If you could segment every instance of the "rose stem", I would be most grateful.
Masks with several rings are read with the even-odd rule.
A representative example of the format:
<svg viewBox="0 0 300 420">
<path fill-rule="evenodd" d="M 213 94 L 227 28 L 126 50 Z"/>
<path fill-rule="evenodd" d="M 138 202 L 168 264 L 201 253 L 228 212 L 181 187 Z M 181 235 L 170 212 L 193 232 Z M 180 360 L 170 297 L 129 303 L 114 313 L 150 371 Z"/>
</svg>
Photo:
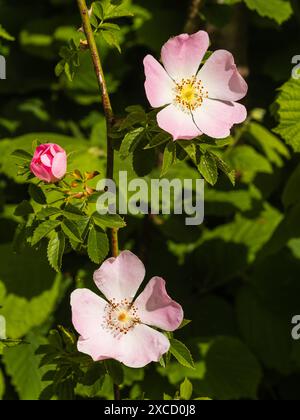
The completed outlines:
<svg viewBox="0 0 300 420">
<path fill-rule="evenodd" d="M 113 180 L 114 176 L 114 153 L 112 139 L 110 135 L 114 122 L 114 116 L 109 95 L 101 61 L 94 35 L 90 21 L 89 12 L 85 0 L 77 0 L 82 19 L 83 27 L 91 54 L 94 68 L 101 93 L 104 112 L 107 125 L 107 169 L 106 178 Z M 111 229 L 111 242 L 112 256 L 117 257 L 119 253 L 118 238 L 118 229 Z"/>
<path fill-rule="evenodd" d="M 113 180 L 114 174 L 114 153 L 112 139 L 110 135 L 114 122 L 114 116 L 109 95 L 102 65 L 100 57 L 94 35 L 90 22 L 89 11 L 85 0 L 77 0 L 82 20 L 83 28 L 91 54 L 94 68 L 101 93 L 102 97 L 102 102 L 107 125 L 107 171 L 106 175 L 107 179 Z M 118 238 L 118 229 L 111 229 L 111 246 L 112 256 L 117 257 L 119 253 Z M 115 400 L 120 400 L 120 390 L 118 386 L 114 384 L 114 394 Z"/>
</svg>

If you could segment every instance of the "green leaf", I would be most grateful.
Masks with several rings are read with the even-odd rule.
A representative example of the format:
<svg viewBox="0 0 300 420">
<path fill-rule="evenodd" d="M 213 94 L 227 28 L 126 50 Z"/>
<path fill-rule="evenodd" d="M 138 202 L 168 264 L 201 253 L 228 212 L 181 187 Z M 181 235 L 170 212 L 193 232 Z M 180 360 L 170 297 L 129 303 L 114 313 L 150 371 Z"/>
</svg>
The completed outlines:
<svg viewBox="0 0 300 420">
<path fill-rule="evenodd" d="M 103 29 L 116 31 L 120 31 L 121 29 L 119 25 L 111 23 L 101 23 L 98 27 L 98 29 Z"/>
<path fill-rule="evenodd" d="M 132 17 L 133 15 L 131 11 L 126 8 L 127 7 L 122 4 L 118 5 L 119 4 L 114 4 L 109 0 L 100 0 L 102 1 L 97 1 L 93 3 L 93 7 L 92 9 L 94 14 L 101 20 L 107 20 L 116 19 L 124 17 Z"/>
<path fill-rule="evenodd" d="M 129 114 L 122 122 L 120 126 L 119 131 L 128 130 L 136 125 L 144 125 L 147 119 L 147 116 L 144 110 L 142 108 L 139 110 L 134 110 L 134 111 L 129 113 Z"/>
<path fill-rule="evenodd" d="M 69 221 L 69 227 L 71 230 L 73 225 L 77 226 L 73 230 L 73 235 L 77 236 L 78 238 L 77 243 L 80 237 L 82 242 L 85 238 L 87 233 L 87 229 L 90 221 L 90 217 L 81 212 L 80 210 L 75 207 L 69 206 L 67 206 L 65 211 L 63 213 L 64 217 L 65 215 L 65 220 Z M 73 236 L 69 236 L 70 240 L 75 240 Z"/>
<path fill-rule="evenodd" d="M 274 130 L 274 132 L 280 135 L 285 140 L 287 144 L 291 146 L 295 152 L 300 152 L 300 80 L 291 79 L 281 87 L 279 95 L 276 102 L 279 107 L 278 116 L 279 114 L 279 125 Z"/>
<path fill-rule="evenodd" d="M 222 190 L 218 190 L 214 188 L 206 189 L 205 194 L 205 211 L 206 215 L 214 215 L 221 216 L 234 215 L 238 210 L 243 212 L 253 210 L 253 200 L 260 200 L 261 198 L 260 192 L 254 187 L 252 186 L 248 189 L 240 189 Z"/>
<path fill-rule="evenodd" d="M 284 375 L 288 375 L 295 371 L 295 364 L 299 367 L 300 360 L 299 343 L 293 339 L 291 332 L 293 327 L 291 321 L 295 314 L 299 314 L 299 302 L 300 286 L 299 279 L 300 261 L 296 259 L 289 248 L 285 247 L 256 264 L 248 279 L 247 286 L 243 288 L 238 295 L 237 304 L 238 321 L 243 337 L 259 359 L 267 369 L 275 370 Z M 283 279 L 287 279 L 283 288 Z"/>
<path fill-rule="evenodd" d="M 269 174 L 273 174 L 273 169 L 271 164 L 265 157 L 260 154 L 253 148 L 249 146 L 245 145 L 241 145 L 232 149 L 226 154 L 226 158 L 231 166 L 233 168 L 234 168 L 240 180 L 245 183 L 251 183 L 255 179 L 256 175 L 262 173 Z"/>
<path fill-rule="evenodd" d="M 197 168 L 200 162 L 200 150 L 195 143 L 187 141 L 178 141 L 178 143 L 185 152 L 193 162 Z"/>
<path fill-rule="evenodd" d="M 48 220 L 44 222 L 43 222 L 35 229 L 31 243 L 33 247 L 35 245 L 39 242 L 54 230 L 60 226 L 62 222 L 55 220 Z"/>
<path fill-rule="evenodd" d="M 101 1 L 97 1 L 92 3 L 92 11 L 94 15 L 102 21 L 104 18 L 104 10 L 102 6 Z"/>
<path fill-rule="evenodd" d="M 2 306 L 1 313 L 6 319 L 7 336 L 11 339 L 15 340 L 20 338 L 27 334 L 30 329 L 40 326 L 44 322 L 49 320 L 50 315 L 54 312 L 55 306 L 61 293 L 61 275 L 57 275 L 50 267 L 46 257 L 46 253 L 44 247 L 37 251 L 30 247 L 24 247 L 21 254 L 14 254 L 11 244 L 0 244 L 0 254 L 5 264 L 0 264 L 0 306 Z"/>
<path fill-rule="evenodd" d="M 30 203 L 26 200 L 24 200 L 18 205 L 14 213 L 15 216 L 23 216 L 21 217 L 27 216 L 31 214 L 34 214 L 34 210 Z"/>
<path fill-rule="evenodd" d="M 48 259 L 50 266 L 57 272 L 61 272 L 62 260 L 65 249 L 65 235 L 61 232 L 55 232 L 52 236 L 49 242 L 47 252 Z"/>
<path fill-rule="evenodd" d="M 72 38 L 67 46 L 63 46 L 60 50 L 59 54 L 62 59 L 55 67 L 55 75 L 58 77 L 64 73 L 70 82 L 73 82 L 75 75 L 77 70 L 80 65 L 79 54 L 80 49 L 79 44 L 74 41 Z"/>
<path fill-rule="evenodd" d="M 263 17 L 267 17 L 275 20 L 279 24 L 281 24 L 292 16 L 293 11 L 289 0 L 244 0 L 245 4 L 252 10 L 254 10 L 258 13 Z"/>
<path fill-rule="evenodd" d="M 286 321 L 273 311 L 268 308 L 263 301 L 252 288 L 247 287 L 242 289 L 238 295 L 237 302 L 237 309 L 239 326 L 244 340 L 255 353 L 259 360 L 263 362 L 264 366 L 270 369 L 274 369 L 284 374 L 290 374 L 291 337 L 290 332 L 286 327 Z"/>
<path fill-rule="evenodd" d="M 82 238 L 79 230 L 77 226 L 76 222 L 66 219 L 65 218 L 62 224 L 62 229 L 66 236 L 73 241 L 81 243 L 82 242 Z"/>
<path fill-rule="evenodd" d="M 275 164 L 276 166 L 281 167 L 286 163 L 283 158 L 288 159 L 290 156 L 289 150 L 283 143 L 280 139 L 267 129 L 263 126 L 255 122 L 252 122 L 247 125 L 247 133 L 250 137 L 255 143 L 265 154 L 269 161 Z"/>
<path fill-rule="evenodd" d="M 186 377 L 184 381 L 180 386 L 180 398 L 184 400 L 190 400 L 192 396 L 193 392 L 193 386 L 191 382 L 190 382 Z"/>
<path fill-rule="evenodd" d="M 133 162 L 133 168 L 136 174 L 140 177 L 144 177 L 151 173 L 154 168 L 155 168 L 157 164 L 157 160 L 155 150 L 153 149 L 143 150 L 145 149 L 138 149 L 140 150 L 135 150 L 133 157 L 132 164 Z"/>
<path fill-rule="evenodd" d="M 2 400 L 5 392 L 5 383 L 4 376 L 1 369 L 0 370 L 0 400 Z"/>
<path fill-rule="evenodd" d="M 105 259 L 109 252 L 109 241 L 106 233 L 102 230 L 96 226 L 93 226 L 89 232 L 88 243 L 88 253 L 89 257 L 94 263 L 99 264 Z"/>
<path fill-rule="evenodd" d="M 195 368 L 194 362 L 191 354 L 188 348 L 181 342 L 175 339 L 171 339 L 170 342 L 171 346 L 170 348 L 170 352 L 182 366 L 193 369 Z"/>
<path fill-rule="evenodd" d="M 194 389 L 193 393 L 218 400 L 256 399 L 259 385 L 262 379 L 262 372 L 259 364 L 246 345 L 236 338 L 230 337 L 218 337 L 210 341 L 201 340 L 198 344 L 200 360 L 196 362 L 194 370 L 180 366 L 176 363 L 172 363 L 164 370 L 160 369 L 160 373 L 164 376 L 168 376 L 170 383 L 175 384 L 181 382 L 186 378 L 193 380 Z"/>
<path fill-rule="evenodd" d="M 81 210 L 74 206 L 70 204 L 68 204 L 65 208 L 63 212 L 63 215 L 69 220 L 76 221 L 80 220 L 84 217 L 86 217 L 85 212 L 84 214 Z"/>
<path fill-rule="evenodd" d="M 267 204 L 263 211 L 251 217 L 237 213 L 233 222 L 221 225 L 211 231 L 207 231 L 203 234 L 199 248 L 195 252 L 195 256 L 196 272 L 199 277 L 206 276 L 210 283 L 210 287 L 225 283 L 239 275 L 239 273 L 244 272 L 250 263 L 254 262 L 258 255 L 271 238 L 282 219 L 282 214 Z"/>
<path fill-rule="evenodd" d="M 31 333 L 26 338 L 26 342 L 29 344 L 24 344 L 11 348 L 5 350 L 3 358 L 6 370 L 10 376 L 13 384 L 21 400 L 38 400 L 40 393 L 45 385 L 42 381 L 42 377 L 45 370 L 39 369 L 39 362 L 40 358 L 34 354 L 39 345 L 45 342 L 42 338 L 38 337 Z"/>
<path fill-rule="evenodd" d="M 47 200 L 45 195 L 42 189 L 36 185 L 34 184 L 30 184 L 29 187 L 29 193 L 32 199 L 37 203 L 43 205 L 47 203 Z"/>
<path fill-rule="evenodd" d="M 95 212 L 92 216 L 95 224 L 104 229 L 109 228 L 114 228 L 118 229 L 126 227 L 126 223 L 122 217 L 116 214 L 117 215 L 109 214 L 101 215 Z"/>
<path fill-rule="evenodd" d="M 215 154 L 213 153 L 216 163 L 218 167 L 228 178 L 233 186 L 235 186 L 236 180 L 236 171 L 231 168 L 225 161 Z"/>
<path fill-rule="evenodd" d="M 5 318 L 1 315 L 0 316 L 0 340 L 6 340 L 6 322 Z"/>
<path fill-rule="evenodd" d="M 171 140 L 166 146 L 164 151 L 162 168 L 160 176 L 163 177 L 169 170 L 174 163 L 176 159 L 176 146 L 175 142 Z"/>
<path fill-rule="evenodd" d="M 154 148 L 159 146 L 167 142 L 168 141 L 170 141 L 170 135 L 166 133 L 162 132 L 164 133 L 159 133 L 150 139 L 149 144 L 144 148 L 147 149 Z"/>
<path fill-rule="evenodd" d="M 7 41 L 13 41 L 16 39 L 8 33 L 3 27 L 0 23 L 0 38 L 2 38 L 6 40 Z"/>
<path fill-rule="evenodd" d="M 138 145 L 138 144 L 143 137 L 145 130 L 143 127 L 140 127 L 128 133 L 127 133 L 122 142 L 119 153 L 120 153 L 120 157 L 123 161 L 124 160 L 135 150 Z"/>
<path fill-rule="evenodd" d="M 109 360 L 104 362 L 107 369 L 108 373 L 111 377 L 113 381 L 114 384 L 118 385 L 122 385 L 122 384 L 124 381 L 124 372 L 122 367 L 120 363 L 114 360 Z"/>
<path fill-rule="evenodd" d="M 46 207 L 39 211 L 36 216 L 40 220 L 42 220 L 52 216 L 55 216 L 61 213 L 61 210 L 57 208 L 53 207 Z"/>
<path fill-rule="evenodd" d="M 288 210 L 284 218 L 281 218 L 280 223 L 277 224 L 273 234 L 265 244 L 259 255 L 260 258 L 265 258 L 266 256 L 274 254 L 278 252 L 284 247 L 286 246 L 291 239 L 295 239 L 300 237 L 300 227 L 299 223 L 300 211 L 300 205 L 298 202 Z"/>
<path fill-rule="evenodd" d="M 102 388 L 105 377 L 105 371 L 104 364 L 96 363 L 89 367 L 84 376 L 80 381 L 80 382 L 77 386 L 76 390 L 76 394 L 78 394 L 85 397 L 92 398 L 96 397 Z"/>
<path fill-rule="evenodd" d="M 261 380 L 262 376 L 261 368 L 256 359 L 246 346 L 239 340 L 235 338 L 226 337 L 216 339 L 205 353 L 205 363 L 207 371 L 205 379 L 210 390 L 209 397 L 215 397 L 219 399 L 227 400 L 245 398 L 251 398 L 255 399 L 257 396 L 257 390 Z"/>
<path fill-rule="evenodd" d="M 184 319 L 181 324 L 178 328 L 179 329 L 181 329 L 185 327 L 191 323 L 193 321 L 185 319 Z"/>
<path fill-rule="evenodd" d="M 28 223 L 24 222 L 18 225 L 16 229 L 12 245 L 13 247 L 13 252 L 17 253 L 21 252 L 25 243 L 27 244 L 28 230 L 29 232 L 29 228 L 31 234 L 31 230 L 29 227 L 28 229 L 27 224 Z"/>
<path fill-rule="evenodd" d="M 101 34 L 106 43 L 110 46 L 113 47 L 117 48 L 120 54 L 121 53 L 121 49 L 120 42 L 117 31 L 107 30 L 103 30 L 105 31 L 101 31 Z"/>
<path fill-rule="evenodd" d="M 205 153 L 207 154 L 202 155 L 200 161 L 200 163 L 198 167 L 200 172 L 206 181 L 211 185 L 215 185 L 218 179 L 218 168 L 216 162 L 214 158 L 210 153 Z"/>
<path fill-rule="evenodd" d="M 282 198 L 285 208 L 288 208 L 297 203 L 299 203 L 300 199 L 299 195 L 300 175 L 300 165 L 298 165 L 286 183 Z"/>
<path fill-rule="evenodd" d="M 15 150 L 12 154 L 12 156 L 17 157 L 23 160 L 27 161 L 31 161 L 33 157 L 32 155 L 24 150 L 18 149 L 19 150 Z"/>
</svg>

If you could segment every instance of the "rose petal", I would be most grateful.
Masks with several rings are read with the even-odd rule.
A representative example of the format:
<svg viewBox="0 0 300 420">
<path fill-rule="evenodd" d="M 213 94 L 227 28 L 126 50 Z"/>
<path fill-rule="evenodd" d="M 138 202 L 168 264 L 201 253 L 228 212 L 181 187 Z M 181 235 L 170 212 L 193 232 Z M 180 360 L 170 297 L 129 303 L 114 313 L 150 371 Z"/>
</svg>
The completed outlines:
<svg viewBox="0 0 300 420">
<path fill-rule="evenodd" d="M 37 161 L 40 157 L 45 151 L 46 149 L 47 151 L 47 145 L 43 144 L 39 146 L 35 149 L 35 150 L 33 158 L 33 160 Z"/>
<path fill-rule="evenodd" d="M 239 73 L 235 64 L 233 56 L 230 52 L 223 50 L 219 50 L 214 52 L 201 69 L 198 74 L 198 78 L 202 81 L 204 87 L 208 92 L 209 98 L 227 101 L 237 101 L 243 98 L 247 94 L 248 88 L 247 83 Z"/>
<path fill-rule="evenodd" d="M 140 320 L 145 324 L 152 326 L 154 326 L 166 331 L 175 331 L 181 324 L 183 320 L 183 310 L 181 306 L 173 300 L 171 299 L 166 290 L 166 283 L 161 277 L 153 277 L 150 281 L 143 292 L 136 300 L 134 304 L 137 309 Z"/>
<path fill-rule="evenodd" d="M 65 150 L 60 146 L 57 144 L 51 143 L 49 144 L 50 148 L 50 151 L 53 156 L 55 156 L 56 153 L 65 152 Z"/>
<path fill-rule="evenodd" d="M 189 78 L 196 75 L 202 60 L 209 45 L 209 39 L 208 34 L 204 31 L 200 31 L 192 35 L 184 34 L 172 38 L 163 46 L 161 54 L 162 61 L 167 72 L 173 79 L 177 81 L 183 78 Z"/>
<path fill-rule="evenodd" d="M 106 351 L 110 354 L 113 350 L 116 344 L 112 336 L 108 337 L 111 341 L 107 341 L 107 336 L 99 334 L 87 339 L 82 338 L 84 337 L 79 337 L 77 344 L 77 348 L 79 352 L 89 355 L 95 362 L 109 359 L 113 358 L 110 356 L 104 356 L 102 351 Z M 109 350 L 107 350 L 107 342 L 111 346 Z"/>
<path fill-rule="evenodd" d="M 114 336 L 113 331 L 106 328 L 106 313 L 105 311 L 108 303 L 103 299 L 87 289 L 77 289 L 71 294 L 72 317 L 73 324 L 76 330 L 81 336 L 79 339 L 77 346 L 80 352 L 90 355 L 94 361 L 116 358 L 119 356 L 119 350 L 118 339 Z"/>
<path fill-rule="evenodd" d="M 205 99 L 201 107 L 194 111 L 193 114 L 195 122 L 201 131 L 205 134 L 214 138 L 224 138 L 230 136 L 230 130 L 234 124 L 242 123 L 247 117 L 247 112 L 244 106 L 235 102 L 227 102 L 209 99 Z"/>
<path fill-rule="evenodd" d="M 59 152 L 54 156 L 52 164 L 52 173 L 55 178 L 59 180 L 60 179 L 61 179 L 65 176 L 67 169 L 67 157 L 65 152 Z"/>
<path fill-rule="evenodd" d="M 87 338 L 92 337 L 95 335 L 99 335 L 102 331 L 101 326 L 104 321 L 105 308 L 108 303 L 103 299 L 94 293 L 87 289 L 76 289 L 71 295 L 72 319 L 73 324 L 76 330 L 83 338 Z"/>
<path fill-rule="evenodd" d="M 51 182 L 52 176 L 50 168 L 48 168 L 40 164 L 38 164 L 33 160 L 30 165 L 30 169 L 33 174 L 38 178 L 43 181 L 49 183 Z"/>
<path fill-rule="evenodd" d="M 169 342 L 164 335 L 144 325 L 137 325 L 126 334 L 121 334 L 117 335 L 105 328 L 105 308 L 107 303 L 97 295 L 86 289 L 78 289 L 73 292 L 71 297 L 72 313 L 72 318 L 74 327 L 81 336 L 78 342 L 78 350 L 83 353 L 91 356 L 95 361 L 113 358 L 119 361 L 130 367 L 142 367 L 153 361 L 157 361 L 169 350 Z"/>
<path fill-rule="evenodd" d="M 97 286 L 106 297 L 109 300 L 114 299 L 119 302 L 125 299 L 133 300 L 145 276 L 145 267 L 138 257 L 129 251 L 124 251 L 116 258 L 111 258 L 105 261 L 100 268 L 94 274 L 94 280 Z"/>
<path fill-rule="evenodd" d="M 173 90 L 175 86 L 174 82 L 168 75 L 164 69 L 158 61 L 154 59 L 151 55 L 147 55 L 144 60 L 144 65 L 146 78 L 145 87 L 147 97 L 152 107 L 160 107 L 171 103 L 173 99 L 174 95 Z"/>
<path fill-rule="evenodd" d="M 48 155 L 47 154 L 43 154 L 40 159 L 43 165 L 47 166 L 47 167 L 51 168 L 51 164 L 52 164 L 50 159 Z"/>
<path fill-rule="evenodd" d="M 157 120 L 159 127 L 166 131 L 172 135 L 174 140 L 180 139 L 184 139 L 189 140 L 199 136 L 202 134 L 201 132 L 195 124 L 192 117 L 192 114 L 186 113 L 182 111 L 173 105 L 169 105 L 157 114 Z"/>
<path fill-rule="evenodd" d="M 134 327 L 127 335 L 123 335 L 121 339 L 115 344 L 120 348 L 119 357 L 113 357 L 125 365 L 132 368 L 141 368 L 152 362 L 158 362 L 164 354 L 168 352 L 170 345 L 169 340 L 161 333 L 145 325 L 140 324 Z"/>
</svg>

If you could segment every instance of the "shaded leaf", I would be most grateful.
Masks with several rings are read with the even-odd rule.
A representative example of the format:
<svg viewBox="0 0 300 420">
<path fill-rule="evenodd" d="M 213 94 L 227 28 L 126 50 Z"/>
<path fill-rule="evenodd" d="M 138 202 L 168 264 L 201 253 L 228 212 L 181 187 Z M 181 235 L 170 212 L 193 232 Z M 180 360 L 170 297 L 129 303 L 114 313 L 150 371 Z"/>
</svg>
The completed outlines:
<svg viewBox="0 0 300 420">
<path fill-rule="evenodd" d="M 56 272 L 60 272 L 62 264 L 62 260 L 65 249 L 65 237 L 64 233 L 60 232 L 55 232 L 51 238 L 49 242 L 47 252 L 48 260 L 50 265 Z"/>
<path fill-rule="evenodd" d="M 88 243 L 88 253 L 89 257 L 94 263 L 99 264 L 105 259 L 109 252 L 109 241 L 106 233 L 102 230 L 96 226 L 93 226 L 89 232 Z"/>
<path fill-rule="evenodd" d="M 61 222 L 56 220 L 49 220 L 42 223 L 35 229 L 31 243 L 33 247 L 35 245 L 39 242 L 54 230 L 60 226 Z"/>
</svg>

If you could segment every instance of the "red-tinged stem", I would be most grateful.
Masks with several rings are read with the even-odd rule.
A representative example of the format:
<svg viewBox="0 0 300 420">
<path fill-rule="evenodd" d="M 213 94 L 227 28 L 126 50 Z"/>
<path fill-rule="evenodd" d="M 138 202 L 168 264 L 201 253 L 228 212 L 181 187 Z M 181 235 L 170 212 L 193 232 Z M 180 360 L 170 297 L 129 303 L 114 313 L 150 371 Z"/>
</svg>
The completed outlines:
<svg viewBox="0 0 300 420">
<path fill-rule="evenodd" d="M 102 102 L 107 125 L 107 171 L 106 178 L 113 180 L 114 176 L 114 150 L 111 136 L 111 132 L 114 122 L 114 116 L 102 65 L 101 60 L 90 21 L 89 11 L 85 0 L 77 0 L 82 20 L 83 28 L 91 54 L 94 68 L 102 97 Z M 111 229 L 110 235 L 111 237 L 111 252 L 113 257 L 117 257 L 119 255 L 118 234 L 118 229 Z M 121 400 L 119 385 L 114 385 L 114 394 L 115 400 Z"/>
</svg>

